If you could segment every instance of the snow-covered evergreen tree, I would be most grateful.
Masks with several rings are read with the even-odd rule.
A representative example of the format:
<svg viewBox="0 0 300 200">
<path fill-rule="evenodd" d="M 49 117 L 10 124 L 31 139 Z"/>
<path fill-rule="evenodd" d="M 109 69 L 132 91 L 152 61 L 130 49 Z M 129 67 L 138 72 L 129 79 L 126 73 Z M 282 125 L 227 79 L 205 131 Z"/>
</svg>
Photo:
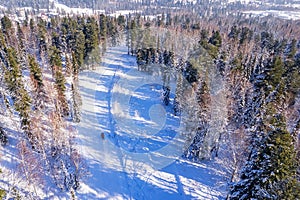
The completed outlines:
<svg viewBox="0 0 300 200">
<path fill-rule="evenodd" d="M 286 131 L 285 122 L 281 114 L 271 114 L 268 116 L 269 124 L 265 124 L 264 131 L 265 135 L 257 151 L 253 151 L 241 175 L 241 180 L 232 187 L 230 199 L 295 199 L 299 198 L 299 194 L 300 186 L 296 179 L 296 173 L 297 165 L 295 149 L 294 148 L 291 135 Z"/>
</svg>

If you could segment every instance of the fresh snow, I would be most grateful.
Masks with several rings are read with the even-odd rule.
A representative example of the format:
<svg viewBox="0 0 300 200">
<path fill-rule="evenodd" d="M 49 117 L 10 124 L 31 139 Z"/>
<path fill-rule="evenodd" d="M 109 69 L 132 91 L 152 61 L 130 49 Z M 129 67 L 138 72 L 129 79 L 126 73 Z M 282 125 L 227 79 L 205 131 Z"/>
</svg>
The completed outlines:
<svg viewBox="0 0 300 200">
<path fill-rule="evenodd" d="M 179 133 L 180 127 L 180 118 L 173 115 L 170 106 L 166 108 L 161 102 L 161 81 L 159 76 L 153 76 L 146 72 L 138 71 L 134 57 L 127 55 L 127 46 L 111 47 L 106 54 L 102 64 L 95 71 L 84 71 L 79 76 L 79 84 L 82 97 L 82 121 L 77 125 L 78 133 L 77 143 L 89 172 L 88 176 L 81 182 L 81 187 L 77 193 L 78 199 L 221 199 L 225 197 L 224 180 L 222 176 L 222 168 L 212 161 L 194 163 L 181 158 L 182 148 L 183 143 Z M 104 139 L 100 136 L 104 134 Z"/>
<path fill-rule="evenodd" d="M 127 55 L 127 46 L 111 47 L 104 57 L 102 64 L 95 70 L 82 72 L 79 76 L 79 85 L 82 98 L 82 121 L 76 126 L 78 133 L 75 140 L 76 146 L 80 151 L 87 173 L 83 178 L 79 189 L 76 193 L 77 199 L 223 199 L 226 194 L 226 180 L 224 176 L 224 169 L 218 161 L 206 161 L 195 163 L 182 158 L 183 148 L 186 144 L 179 133 L 181 129 L 180 117 L 174 116 L 171 107 L 175 92 L 174 83 L 170 83 L 172 89 L 170 94 L 171 104 L 167 108 L 162 102 L 162 83 L 159 73 L 151 75 L 147 72 L 137 71 L 135 57 Z M 16 186 L 22 196 L 30 199 L 29 192 L 35 191 L 34 195 L 42 199 L 70 199 L 70 192 L 62 192 L 48 177 L 41 186 L 38 182 L 34 182 L 28 187 L 26 179 L 20 175 L 18 167 L 19 163 L 17 145 L 23 138 L 19 125 L 18 116 L 1 106 L 1 113 L 0 120 L 10 127 L 7 131 L 11 132 L 9 139 L 9 145 L 0 148 L 0 155 L 1 159 L 0 166 L 2 170 L 0 184 L 3 189 L 11 191 L 12 186 Z M 104 139 L 100 136 L 104 133 Z"/>
</svg>

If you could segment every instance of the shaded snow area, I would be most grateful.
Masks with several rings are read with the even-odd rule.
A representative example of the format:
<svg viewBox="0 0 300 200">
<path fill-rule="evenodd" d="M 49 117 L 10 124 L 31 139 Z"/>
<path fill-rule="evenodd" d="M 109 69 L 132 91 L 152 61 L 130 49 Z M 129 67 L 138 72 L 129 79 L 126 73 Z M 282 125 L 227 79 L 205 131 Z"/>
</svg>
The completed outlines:
<svg viewBox="0 0 300 200">
<path fill-rule="evenodd" d="M 223 199 L 225 194 L 224 187 L 224 180 L 220 166 L 212 161 L 194 163 L 181 158 L 185 141 L 179 132 L 181 128 L 180 117 L 172 115 L 172 101 L 174 97 L 174 91 L 171 91 L 170 99 L 171 103 L 166 107 L 162 102 L 162 82 L 160 76 L 137 70 L 134 57 L 127 55 L 127 50 L 125 46 L 109 48 L 101 65 L 96 70 L 82 72 L 79 77 L 80 81 L 80 89 L 82 97 L 82 119 L 78 127 L 78 147 L 87 165 L 88 175 L 83 181 L 77 193 L 78 199 Z"/>
</svg>

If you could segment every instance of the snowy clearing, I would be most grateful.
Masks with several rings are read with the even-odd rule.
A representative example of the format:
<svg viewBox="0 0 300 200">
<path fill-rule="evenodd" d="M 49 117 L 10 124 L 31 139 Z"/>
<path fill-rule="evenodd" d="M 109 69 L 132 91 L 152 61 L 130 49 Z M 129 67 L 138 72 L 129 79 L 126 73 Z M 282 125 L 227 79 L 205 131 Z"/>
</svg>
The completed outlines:
<svg viewBox="0 0 300 200">
<path fill-rule="evenodd" d="M 82 119 L 78 127 L 78 147 L 87 163 L 89 175 L 83 182 L 77 195 L 79 199 L 222 199 L 224 195 L 224 181 L 219 165 L 213 162 L 195 163 L 180 158 L 181 149 L 176 149 L 178 141 L 181 139 L 177 131 L 180 126 L 180 119 L 173 115 L 169 108 L 164 109 L 159 94 L 160 89 L 159 80 L 151 79 L 152 83 L 147 82 L 149 74 L 138 71 L 135 62 L 135 57 L 127 56 L 127 46 L 109 48 L 101 65 L 94 71 L 85 71 L 80 74 L 80 89 L 83 101 L 82 110 Z"/>
</svg>

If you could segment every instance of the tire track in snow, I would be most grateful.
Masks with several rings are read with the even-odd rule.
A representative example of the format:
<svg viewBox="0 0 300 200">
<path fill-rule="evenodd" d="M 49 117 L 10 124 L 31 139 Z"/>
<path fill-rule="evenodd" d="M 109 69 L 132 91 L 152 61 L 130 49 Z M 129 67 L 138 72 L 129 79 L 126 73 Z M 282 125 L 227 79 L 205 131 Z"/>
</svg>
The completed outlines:
<svg viewBox="0 0 300 200">
<path fill-rule="evenodd" d="M 113 137 L 118 147 L 120 147 L 118 138 L 116 137 L 115 132 L 115 122 L 114 122 L 111 110 L 112 110 L 112 101 L 111 103 L 112 97 L 112 90 L 115 83 L 117 82 L 118 78 L 116 75 L 118 70 L 120 70 L 120 65 L 114 65 L 118 67 L 116 67 L 113 75 L 111 79 L 111 83 L 109 84 L 107 100 L 108 100 L 107 106 L 108 108 L 109 118 L 110 126 L 109 124 L 110 132 L 114 134 Z M 128 194 L 131 196 L 128 198 L 132 199 L 132 194 L 130 189 L 128 177 L 126 171 L 126 160 L 122 151 L 120 148 L 117 148 L 119 152 L 118 155 L 118 156 L 123 172 L 124 180 L 125 178 Z M 109 51 L 106 56 L 107 57 L 109 57 Z M 110 134 L 109 137 L 112 137 Z"/>
<path fill-rule="evenodd" d="M 126 73 L 120 69 L 120 65 L 114 65 L 118 67 L 116 67 L 109 86 L 108 91 L 108 106 L 109 112 L 110 130 L 114 135 L 108 137 L 113 137 L 114 141 L 115 141 L 115 145 L 117 145 L 119 153 L 118 152 L 119 158 L 119 160 L 123 170 L 123 174 L 126 181 L 127 189 L 130 195 L 130 200 L 134 196 L 134 197 L 138 197 L 138 199 L 145 199 L 145 195 L 143 190 L 143 186 L 148 182 L 142 182 L 145 184 L 141 185 L 140 185 L 136 179 L 138 178 L 138 171 L 134 170 L 134 173 L 129 174 L 126 169 L 127 165 L 126 164 L 127 160 L 126 156 L 123 152 L 123 151 L 120 147 L 119 140 L 115 133 L 116 128 L 115 127 L 115 123 L 113 119 L 112 108 L 112 92 L 114 85 L 120 78 L 121 77 L 117 76 L 117 72 Z M 125 58 L 127 58 L 125 63 L 130 63 L 130 67 L 135 67 L 134 60 L 133 62 L 128 59 L 128 57 Z M 135 169 L 142 169 L 142 166 L 136 166 L 140 164 L 141 163 L 134 163 L 136 164 Z M 146 173 L 148 177 L 147 181 L 151 175 L 151 174 Z M 122 54 L 120 54 L 120 59 L 124 59 Z M 133 188 L 134 192 L 134 195 L 130 188 Z M 109 54 L 107 54 L 107 57 L 109 57 Z"/>
</svg>

